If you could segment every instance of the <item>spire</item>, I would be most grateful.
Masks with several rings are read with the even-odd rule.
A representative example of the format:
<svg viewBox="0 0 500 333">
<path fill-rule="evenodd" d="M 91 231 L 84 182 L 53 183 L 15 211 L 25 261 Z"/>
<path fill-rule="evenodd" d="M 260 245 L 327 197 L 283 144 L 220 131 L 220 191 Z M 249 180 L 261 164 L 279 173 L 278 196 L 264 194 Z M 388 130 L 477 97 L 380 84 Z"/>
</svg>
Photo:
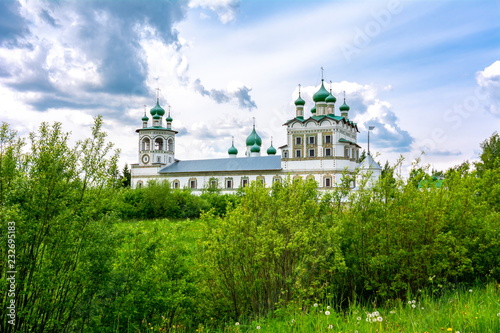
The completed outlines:
<svg viewBox="0 0 500 333">
<path fill-rule="evenodd" d="M 238 151 L 234 146 L 234 136 L 232 136 L 232 145 L 228 150 L 229 157 L 236 157 L 237 153 L 238 155 Z"/>
<path fill-rule="evenodd" d="M 146 105 L 144 105 L 144 114 L 142 118 L 141 119 L 143 123 L 143 128 L 146 128 L 147 126 L 147 122 L 148 124 L 149 119 L 146 114 Z"/>
<path fill-rule="evenodd" d="M 341 115 L 342 117 L 346 117 L 347 119 L 348 112 L 350 109 L 350 107 L 346 104 L 345 97 L 345 90 L 344 92 L 344 101 L 343 105 L 340 106 Z"/>
<path fill-rule="evenodd" d="M 267 154 L 270 155 L 274 155 L 276 154 L 276 150 L 273 146 L 273 137 L 271 137 L 271 144 L 269 148 L 267 150 Z"/>
</svg>

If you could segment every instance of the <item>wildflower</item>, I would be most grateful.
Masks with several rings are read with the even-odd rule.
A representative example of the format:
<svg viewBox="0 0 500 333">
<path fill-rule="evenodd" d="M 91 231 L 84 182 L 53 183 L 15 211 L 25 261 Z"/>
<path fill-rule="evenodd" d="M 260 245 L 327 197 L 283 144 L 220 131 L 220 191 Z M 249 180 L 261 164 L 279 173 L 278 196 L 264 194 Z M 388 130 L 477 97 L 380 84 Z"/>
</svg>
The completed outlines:
<svg viewBox="0 0 500 333">
<path fill-rule="evenodd" d="M 328 315 L 326 316 L 330 315 L 330 311 L 325 311 L 325 315 Z"/>
<path fill-rule="evenodd" d="M 331 306 L 327 306 L 327 310 L 331 309 Z"/>
<path fill-rule="evenodd" d="M 379 312 L 377 311 L 373 312 L 372 315 L 376 317 L 379 316 Z"/>
<path fill-rule="evenodd" d="M 452 328 L 447 328 L 447 331 L 451 332 L 452 330 Z"/>
<path fill-rule="evenodd" d="M 328 329 L 333 329 L 333 325 L 331 323 L 329 326 L 328 324 Z"/>
<path fill-rule="evenodd" d="M 256 329 L 259 330 L 262 328 L 259 326 L 257 326 Z"/>
<path fill-rule="evenodd" d="M 294 323 L 295 321 L 295 319 L 292 319 L 291 322 Z"/>
<path fill-rule="evenodd" d="M 412 301 L 408 301 L 408 304 L 412 304 Z"/>
<path fill-rule="evenodd" d="M 313 304 L 314 307 L 318 307 L 318 304 L 316 303 Z"/>
<path fill-rule="evenodd" d="M 362 318 L 361 317 L 357 317 L 357 319 L 359 322 Z"/>
<path fill-rule="evenodd" d="M 241 324 L 238 322 L 236 322 L 235 325 L 238 326 Z"/>
<path fill-rule="evenodd" d="M 416 302 L 416 300 L 412 300 L 412 304 L 415 304 Z"/>
<path fill-rule="evenodd" d="M 500 313 L 496 313 L 498 314 L 496 315 L 500 317 Z"/>
<path fill-rule="evenodd" d="M 474 291 L 471 289 L 469 289 L 469 292 L 472 293 Z"/>
<path fill-rule="evenodd" d="M 380 316 L 378 316 L 377 319 L 377 321 L 382 322 L 383 320 L 384 319 Z"/>
<path fill-rule="evenodd" d="M 392 310 L 391 309 L 390 314 L 394 314 L 397 312 L 394 310 Z"/>
<path fill-rule="evenodd" d="M 416 305 L 414 304 L 410 305 L 413 307 L 411 308 L 416 308 Z"/>
</svg>

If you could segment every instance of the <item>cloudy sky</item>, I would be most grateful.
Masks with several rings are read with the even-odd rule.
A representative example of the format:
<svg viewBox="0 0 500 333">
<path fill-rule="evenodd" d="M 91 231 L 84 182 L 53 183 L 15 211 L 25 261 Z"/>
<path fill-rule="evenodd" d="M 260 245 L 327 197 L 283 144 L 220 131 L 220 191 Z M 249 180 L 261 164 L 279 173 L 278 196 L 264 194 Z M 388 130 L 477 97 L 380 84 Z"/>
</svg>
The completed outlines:
<svg viewBox="0 0 500 333">
<path fill-rule="evenodd" d="M 428 1 L 375 0 L 369 1 L 189 0 L 94 0 L 68 1 L 0 0 L 0 120 L 7 122 L 23 136 L 37 128 L 42 121 L 60 121 L 75 140 L 89 136 L 93 117 L 102 114 L 109 137 L 122 152 L 121 164 L 137 162 L 137 135 L 134 130 L 140 126 L 145 104 L 149 114 L 156 101 L 156 88 L 160 88 L 160 103 L 166 109 L 170 106 L 174 129 L 178 131 L 176 158 L 183 159 L 226 157 L 233 136 L 241 155 L 254 118 L 265 149 L 269 146 L 272 137 L 275 148 L 285 144 L 286 129 L 281 125 L 295 116 L 293 101 L 297 98 L 299 83 L 308 111 L 313 105 L 311 97 L 318 89 L 323 74 L 327 86 L 341 103 L 345 90 L 346 102 L 351 108 L 349 117 L 359 126 L 358 142 L 366 148 L 368 126 L 376 126 L 370 136 L 371 150 L 378 153 L 378 160 L 394 162 L 402 154 L 408 164 L 423 152 L 422 162 L 438 169 L 445 169 L 467 160 L 477 160 L 481 142 L 500 129 L 500 1 Z"/>
</svg>

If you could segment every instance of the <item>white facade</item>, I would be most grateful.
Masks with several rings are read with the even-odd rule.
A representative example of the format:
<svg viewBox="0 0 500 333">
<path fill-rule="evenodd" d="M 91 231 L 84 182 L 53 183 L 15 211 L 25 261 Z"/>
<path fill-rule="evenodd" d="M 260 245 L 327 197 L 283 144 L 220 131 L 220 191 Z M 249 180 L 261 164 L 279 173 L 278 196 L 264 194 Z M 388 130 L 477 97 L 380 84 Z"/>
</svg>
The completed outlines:
<svg viewBox="0 0 500 333">
<path fill-rule="evenodd" d="M 360 147 L 357 143 L 358 126 L 348 118 L 349 108 L 345 103 L 340 107 L 340 115 L 335 114 L 335 97 L 325 89 L 322 83 L 318 92 L 313 96 L 314 106 L 309 117 L 305 118 L 304 106 L 305 102 L 300 96 L 295 102 L 296 106 L 296 116 L 284 124 L 287 130 L 287 144 L 280 147 L 281 154 L 276 155 L 277 151 L 272 145 L 267 150 L 267 156 L 261 152 L 262 140 L 254 127 L 246 141 L 246 151 L 243 157 L 237 157 L 238 152 L 234 147 L 234 142 L 228 153 L 228 158 L 222 159 L 181 161 L 175 159 L 175 136 L 177 132 L 171 129 L 172 118 L 168 115 L 166 128 L 162 126 L 164 111 L 160 106 L 158 100 L 156 106 L 150 111 L 153 118 L 153 126 L 148 126 L 149 119 L 144 115 L 142 128 L 135 131 L 139 133 L 139 164 L 133 164 L 131 168 L 133 188 L 144 186 L 151 180 L 169 180 L 173 188 L 188 188 L 198 193 L 209 187 L 217 187 L 224 193 L 230 193 L 256 180 L 268 185 L 276 181 L 280 181 L 288 177 L 312 178 L 317 182 L 320 190 L 328 190 L 340 183 L 343 172 L 354 173 L 357 167 L 370 169 L 371 184 L 380 176 L 380 167 L 369 155 L 370 163 L 366 165 L 359 165 Z"/>
</svg>

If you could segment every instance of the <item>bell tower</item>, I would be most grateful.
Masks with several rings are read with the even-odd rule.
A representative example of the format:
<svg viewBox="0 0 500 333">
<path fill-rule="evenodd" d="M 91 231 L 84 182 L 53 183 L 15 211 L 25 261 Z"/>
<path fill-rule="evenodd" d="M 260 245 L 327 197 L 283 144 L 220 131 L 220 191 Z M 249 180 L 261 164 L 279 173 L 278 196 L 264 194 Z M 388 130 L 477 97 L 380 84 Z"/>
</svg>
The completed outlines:
<svg viewBox="0 0 500 333">
<path fill-rule="evenodd" d="M 150 110 L 150 114 L 152 117 L 152 123 L 149 127 L 149 119 L 146 114 L 146 106 L 144 106 L 144 115 L 142 118 L 142 128 L 135 130 L 139 135 L 138 150 L 139 166 L 165 166 L 175 162 L 175 135 L 179 132 L 172 130 L 171 126 L 173 120 L 170 113 L 170 105 L 167 118 L 166 119 L 166 127 L 163 127 L 163 117 L 165 114 L 165 110 L 160 106 L 159 99 L 159 89 L 157 89 L 157 98 L 156 105 Z"/>
</svg>

